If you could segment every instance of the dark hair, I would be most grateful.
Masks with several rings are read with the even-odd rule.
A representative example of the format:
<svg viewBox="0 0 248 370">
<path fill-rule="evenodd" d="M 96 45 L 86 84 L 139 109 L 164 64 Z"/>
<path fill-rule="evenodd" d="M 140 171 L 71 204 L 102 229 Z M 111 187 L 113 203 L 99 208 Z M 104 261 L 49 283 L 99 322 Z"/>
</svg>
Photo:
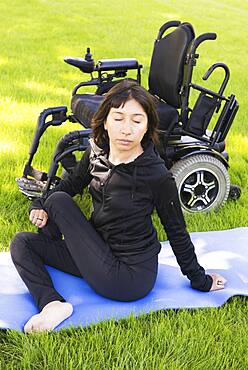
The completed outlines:
<svg viewBox="0 0 248 370">
<path fill-rule="evenodd" d="M 157 131 L 158 121 L 158 115 L 156 109 L 156 105 L 155 98 L 144 88 L 134 81 L 130 80 L 123 80 L 110 89 L 106 94 L 99 108 L 93 117 L 91 126 L 93 130 L 93 138 L 97 145 L 103 148 L 107 146 L 109 148 L 109 138 L 107 132 L 104 128 L 104 123 L 112 107 L 117 108 L 124 105 L 129 100 L 134 99 L 142 106 L 148 118 L 148 129 L 141 142 L 144 149 L 151 140 L 156 145 L 158 142 L 158 135 Z"/>
</svg>

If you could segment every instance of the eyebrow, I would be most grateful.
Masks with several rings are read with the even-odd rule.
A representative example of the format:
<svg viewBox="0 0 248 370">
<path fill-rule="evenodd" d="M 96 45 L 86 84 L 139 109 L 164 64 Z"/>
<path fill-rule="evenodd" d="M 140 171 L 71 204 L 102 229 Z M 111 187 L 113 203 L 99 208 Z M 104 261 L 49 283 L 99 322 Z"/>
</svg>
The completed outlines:
<svg viewBox="0 0 248 370">
<path fill-rule="evenodd" d="M 136 116 L 140 116 L 144 117 L 146 115 L 142 113 L 134 113 L 131 115 Z M 111 113 L 115 113 L 119 114 L 124 115 L 124 113 L 120 111 L 116 111 L 118 110 L 114 111 Z"/>
</svg>

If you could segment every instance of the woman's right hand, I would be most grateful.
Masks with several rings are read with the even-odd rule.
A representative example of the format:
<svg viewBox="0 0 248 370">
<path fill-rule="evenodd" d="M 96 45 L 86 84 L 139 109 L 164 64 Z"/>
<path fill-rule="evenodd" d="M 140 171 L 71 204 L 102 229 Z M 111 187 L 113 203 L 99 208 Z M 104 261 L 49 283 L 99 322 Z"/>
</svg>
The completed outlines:
<svg viewBox="0 0 248 370">
<path fill-rule="evenodd" d="M 32 223 L 39 228 L 43 228 L 46 224 L 48 219 L 48 216 L 46 212 L 42 209 L 34 209 L 32 210 L 31 210 L 29 218 Z"/>
<path fill-rule="evenodd" d="M 224 289 L 225 285 L 225 284 L 227 281 L 225 278 L 217 273 L 210 273 L 209 275 L 212 277 L 213 281 L 212 286 L 210 290 L 210 291 L 221 290 L 219 289 Z"/>
</svg>

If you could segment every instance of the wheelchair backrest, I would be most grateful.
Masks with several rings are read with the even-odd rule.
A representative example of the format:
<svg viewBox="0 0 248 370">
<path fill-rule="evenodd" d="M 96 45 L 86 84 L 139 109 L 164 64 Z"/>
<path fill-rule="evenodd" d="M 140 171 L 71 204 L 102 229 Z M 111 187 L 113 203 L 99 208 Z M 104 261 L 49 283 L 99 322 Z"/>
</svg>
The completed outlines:
<svg viewBox="0 0 248 370">
<path fill-rule="evenodd" d="M 149 77 L 149 91 L 177 109 L 181 107 L 180 91 L 183 83 L 184 75 L 184 71 L 187 55 L 187 51 L 191 43 L 194 39 L 195 35 L 192 25 L 188 23 L 181 23 L 179 21 L 176 29 L 162 38 L 163 34 L 171 25 L 175 27 L 175 24 L 166 24 L 161 27 L 157 39 L 156 39 L 152 56 Z"/>
</svg>

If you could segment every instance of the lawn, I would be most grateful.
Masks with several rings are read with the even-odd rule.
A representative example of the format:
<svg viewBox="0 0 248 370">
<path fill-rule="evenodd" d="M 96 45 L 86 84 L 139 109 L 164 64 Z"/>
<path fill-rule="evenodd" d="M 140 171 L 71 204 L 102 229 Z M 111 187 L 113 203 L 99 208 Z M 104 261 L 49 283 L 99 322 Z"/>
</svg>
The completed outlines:
<svg viewBox="0 0 248 370">
<path fill-rule="evenodd" d="M 232 74 L 225 94 L 235 93 L 240 105 L 240 109 L 228 136 L 227 147 L 230 157 L 230 180 L 242 187 L 242 197 L 236 202 L 228 201 L 224 207 L 217 212 L 201 215 L 185 215 L 189 231 L 221 230 L 248 225 L 248 213 L 246 207 L 248 203 L 247 186 L 248 175 L 247 96 L 247 65 L 248 3 L 240 0 L 232 1 L 161 0 L 91 1 L 14 0 L 10 3 L 0 0 L 1 21 L 0 26 L 1 43 L 0 60 L 1 81 L 0 88 L 0 120 L 1 124 L 0 151 L 0 251 L 9 251 L 9 242 L 17 231 L 34 230 L 28 220 L 29 201 L 19 192 L 14 179 L 21 175 L 39 113 L 44 109 L 51 106 L 69 105 L 72 88 L 85 77 L 76 69 L 65 64 L 63 60 L 64 55 L 83 56 L 87 46 L 91 47 L 94 59 L 122 57 L 136 57 L 143 65 L 142 84 L 146 87 L 153 42 L 160 26 L 167 21 L 176 19 L 192 23 L 198 35 L 205 32 L 217 32 L 217 41 L 209 41 L 199 47 L 200 56 L 194 76 L 196 83 L 203 84 L 201 77 L 212 63 L 223 60 L 229 67 Z M 0 332 L 0 369 L 160 369 L 248 369 L 247 344 L 247 299 L 236 297 L 219 309 L 163 311 L 135 319 L 131 317 L 119 322 L 110 321 L 87 328 L 72 329 L 50 334 L 25 335 L 12 331 Z M 40 151 L 35 158 L 34 166 L 47 171 L 55 144 L 64 133 L 79 128 L 74 124 L 66 124 L 58 128 L 51 128 L 41 141 Z M 217 90 L 223 78 L 221 71 L 216 71 L 205 85 Z M 160 238 L 166 238 L 159 222 L 155 219 Z M 82 201 L 82 207 L 89 205 Z"/>
</svg>

